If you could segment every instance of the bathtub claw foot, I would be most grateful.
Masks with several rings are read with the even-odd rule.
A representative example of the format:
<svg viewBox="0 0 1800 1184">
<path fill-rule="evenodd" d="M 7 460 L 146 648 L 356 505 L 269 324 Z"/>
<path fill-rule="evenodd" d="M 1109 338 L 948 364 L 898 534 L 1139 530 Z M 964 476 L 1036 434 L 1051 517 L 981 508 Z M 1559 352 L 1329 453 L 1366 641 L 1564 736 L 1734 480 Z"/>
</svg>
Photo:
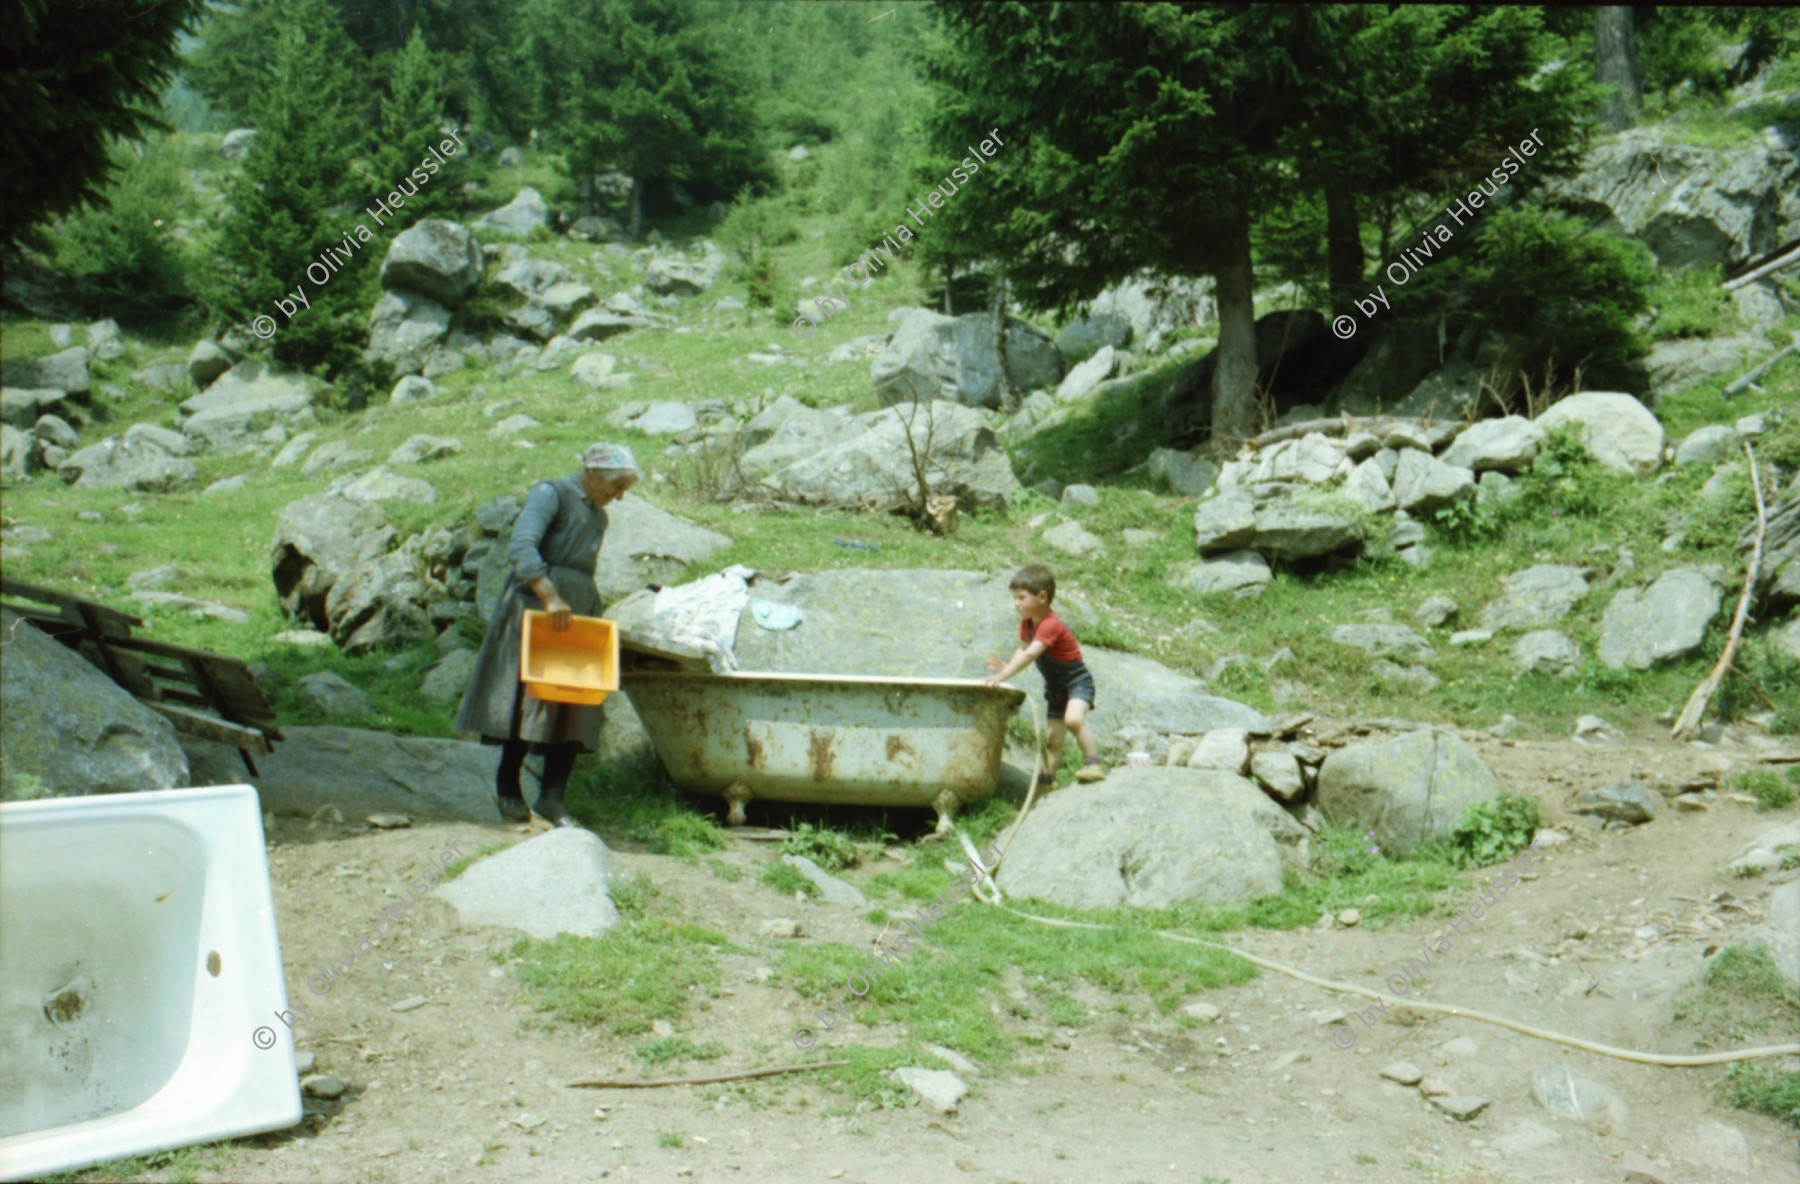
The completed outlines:
<svg viewBox="0 0 1800 1184">
<path fill-rule="evenodd" d="M 932 837 L 940 839 L 950 834 L 953 828 L 953 820 L 961 805 L 960 799 L 948 789 L 938 793 L 931 803 L 938 815 L 936 827 Z"/>
<path fill-rule="evenodd" d="M 744 826 L 747 821 L 745 806 L 754 796 L 742 782 L 733 782 L 722 792 L 729 804 L 726 822 L 727 827 Z"/>
</svg>

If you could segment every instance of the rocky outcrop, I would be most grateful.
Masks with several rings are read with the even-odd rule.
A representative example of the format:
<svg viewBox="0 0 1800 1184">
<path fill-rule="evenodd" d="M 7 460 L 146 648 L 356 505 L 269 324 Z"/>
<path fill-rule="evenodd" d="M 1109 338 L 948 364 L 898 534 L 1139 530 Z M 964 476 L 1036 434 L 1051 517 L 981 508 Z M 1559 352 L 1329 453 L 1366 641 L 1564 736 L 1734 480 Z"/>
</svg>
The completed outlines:
<svg viewBox="0 0 1800 1184">
<path fill-rule="evenodd" d="M 365 351 L 365 358 L 388 361 L 400 373 L 420 373 L 437 353 L 449 330 L 451 310 L 419 293 L 395 290 L 386 292 L 371 310 L 369 344 Z"/>
<path fill-rule="evenodd" d="M 899 324 L 883 352 L 870 365 L 876 396 L 885 404 L 942 400 L 980 408 L 1000 405 L 999 354 L 993 317 L 980 313 L 953 318 L 917 308 L 897 310 L 890 317 Z M 1007 322 L 1005 374 L 1010 388 L 1018 394 L 1056 387 L 1065 374 L 1062 358 L 1048 334 L 1031 323 L 1009 318 Z"/>
<path fill-rule="evenodd" d="M 288 615 L 303 618 L 323 632 L 331 628 L 326 602 L 338 581 L 390 550 L 396 534 L 378 505 L 321 493 L 288 504 L 279 515 L 271 548 L 272 575 L 281 606 Z"/>
<path fill-rule="evenodd" d="M 1722 598 L 1718 572 L 1687 567 L 1663 573 L 1646 591 L 1628 587 L 1616 593 L 1602 617 L 1598 653 L 1600 660 L 1611 668 L 1647 669 L 1656 664 L 1688 656 L 1700 648 L 1709 625 L 1718 614 Z"/>
<path fill-rule="evenodd" d="M 525 187 L 520 190 L 508 204 L 481 217 L 473 224 L 474 228 L 519 237 L 529 236 L 535 230 L 548 227 L 549 212 L 542 196 L 535 188 Z"/>
<path fill-rule="evenodd" d="M 1603 392 L 1582 392 L 1563 399 L 1538 416 L 1535 424 L 1547 433 L 1566 426 L 1575 430 L 1595 461 L 1617 471 L 1639 476 L 1655 472 L 1661 466 L 1666 438 L 1659 420 L 1630 394 Z"/>
<path fill-rule="evenodd" d="M 938 401 L 927 404 L 908 403 L 856 417 L 857 431 L 773 474 L 768 483 L 785 499 L 805 504 L 892 510 L 912 503 L 919 494 L 912 461 L 915 451 L 924 461 L 932 493 L 955 497 L 964 508 L 1003 506 L 1018 494 L 1020 488 L 1008 458 L 982 414 L 959 403 Z"/>
<path fill-rule="evenodd" d="M 312 402 L 322 384 L 308 376 L 275 371 L 259 360 L 246 360 L 236 365 L 199 394 L 180 403 L 180 428 L 186 435 L 206 442 L 218 451 L 240 451 L 257 445 L 259 435 L 273 424 L 294 425 L 313 421 Z"/>
<path fill-rule="evenodd" d="M 48 637 L 9 610 L 0 610 L 0 629 L 8 641 L 0 651 L 0 717 L 4 717 L 4 746 L 0 753 L 0 797 L 6 800 L 169 789 L 188 784 L 188 765 L 169 722 L 139 702 L 71 649 Z"/>
<path fill-rule="evenodd" d="M 165 429 L 141 430 L 152 425 L 135 425 L 123 440 L 111 438 L 73 453 L 58 469 L 58 475 L 78 488 L 120 487 L 147 492 L 166 493 L 193 485 L 198 479 L 197 467 L 184 457 L 187 451 L 186 438 Z M 173 437 L 179 444 L 171 442 L 167 437 Z"/>
<path fill-rule="evenodd" d="M 71 347 L 54 354 L 35 359 L 0 361 L 0 383 L 7 387 L 27 389 L 54 389 L 70 395 L 86 395 L 90 392 L 89 351 L 81 347 Z"/>
<path fill-rule="evenodd" d="M 271 753 L 257 756 L 257 786 L 263 809 L 282 816 L 310 817 L 327 806 L 336 806 L 347 818 L 376 813 L 406 814 L 414 818 L 490 823 L 497 821 L 493 803 L 493 781 L 498 750 L 473 741 L 398 736 L 391 733 L 347 727 L 287 725 L 283 729 L 285 738 Z M 193 768 L 191 784 L 232 784 L 243 780 L 244 770 L 236 749 L 184 737 L 183 744 Z"/>
</svg>

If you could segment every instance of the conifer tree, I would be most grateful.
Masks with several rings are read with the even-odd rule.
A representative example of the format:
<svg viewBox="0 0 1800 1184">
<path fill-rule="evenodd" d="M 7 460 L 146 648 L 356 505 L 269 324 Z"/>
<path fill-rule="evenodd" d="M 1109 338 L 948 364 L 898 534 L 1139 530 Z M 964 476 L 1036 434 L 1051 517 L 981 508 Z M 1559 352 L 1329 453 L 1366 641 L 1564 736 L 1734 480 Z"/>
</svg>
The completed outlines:
<svg viewBox="0 0 1800 1184">
<path fill-rule="evenodd" d="M 307 267 L 356 223 L 361 210 L 327 212 L 352 195 L 348 166 L 362 145 L 358 122 L 352 115 L 351 47 L 326 0 L 289 0 L 279 9 L 275 53 L 252 107 L 257 131 L 241 170 L 226 183 L 229 209 L 221 229 L 219 252 L 221 265 L 210 300 L 214 313 L 229 325 L 242 325 L 259 315 L 272 314 L 278 324 L 271 345 L 277 360 L 337 371 L 356 357 L 354 343 L 363 333 L 359 287 L 374 268 L 360 256 L 321 285 L 307 278 Z M 303 285 L 309 303 L 289 319 L 277 312 L 273 303 Z"/>
<path fill-rule="evenodd" d="M 442 136 L 437 131 L 443 115 L 438 66 L 417 26 L 401 51 L 393 58 L 388 92 L 382 101 L 380 133 L 373 159 L 374 176 L 365 178 L 371 193 L 386 194 L 400 178 L 404 180 Z M 415 195 L 407 198 L 402 221 L 408 225 L 439 214 L 455 195 L 456 169 L 434 173 Z"/>
</svg>

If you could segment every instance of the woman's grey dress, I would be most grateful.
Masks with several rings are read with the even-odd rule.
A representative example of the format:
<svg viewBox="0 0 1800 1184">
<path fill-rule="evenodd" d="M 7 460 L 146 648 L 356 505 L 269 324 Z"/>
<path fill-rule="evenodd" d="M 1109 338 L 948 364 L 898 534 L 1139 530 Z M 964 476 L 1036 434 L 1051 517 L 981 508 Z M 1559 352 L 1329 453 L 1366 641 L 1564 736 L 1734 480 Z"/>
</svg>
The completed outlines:
<svg viewBox="0 0 1800 1184">
<path fill-rule="evenodd" d="M 459 733 L 478 733 L 487 741 L 519 740 L 553 744 L 579 743 L 584 751 L 595 751 L 603 718 L 603 707 L 547 702 L 526 696 L 520 678 L 523 611 L 545 607 L 527 586 L 538 577 L 547 577 L 577 616 L 600 616 L 604 609 L 593 575 L 608 521 L 605 511 L 589 502 L 578 476 L 537 483 L 530 491 L 516 522 L 507 552 L 511 568 L 488 627 L 454 724 Z"/>
</svg>

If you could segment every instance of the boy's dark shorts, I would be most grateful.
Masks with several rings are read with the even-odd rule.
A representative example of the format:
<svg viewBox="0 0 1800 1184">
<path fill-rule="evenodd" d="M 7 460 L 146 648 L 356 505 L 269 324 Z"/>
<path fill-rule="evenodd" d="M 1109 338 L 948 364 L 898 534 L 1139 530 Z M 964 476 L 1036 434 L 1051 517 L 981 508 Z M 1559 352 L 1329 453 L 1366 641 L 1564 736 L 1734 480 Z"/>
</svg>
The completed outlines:
<svg viewBox="0 0 1800 1184">
<path fill-rule="evenodd" d="M 1045 694 L 1048 720 L 1056 721 L 1064 719 L 1068 702 L 1072 699 L 1085 700 L 1091 711 L 1095 702 L 1095 683 L 1092 675 L 1082 660 L 1062 661 L 1040 655 L 1036 663 L 1045 683 Z"/>
</svg>

